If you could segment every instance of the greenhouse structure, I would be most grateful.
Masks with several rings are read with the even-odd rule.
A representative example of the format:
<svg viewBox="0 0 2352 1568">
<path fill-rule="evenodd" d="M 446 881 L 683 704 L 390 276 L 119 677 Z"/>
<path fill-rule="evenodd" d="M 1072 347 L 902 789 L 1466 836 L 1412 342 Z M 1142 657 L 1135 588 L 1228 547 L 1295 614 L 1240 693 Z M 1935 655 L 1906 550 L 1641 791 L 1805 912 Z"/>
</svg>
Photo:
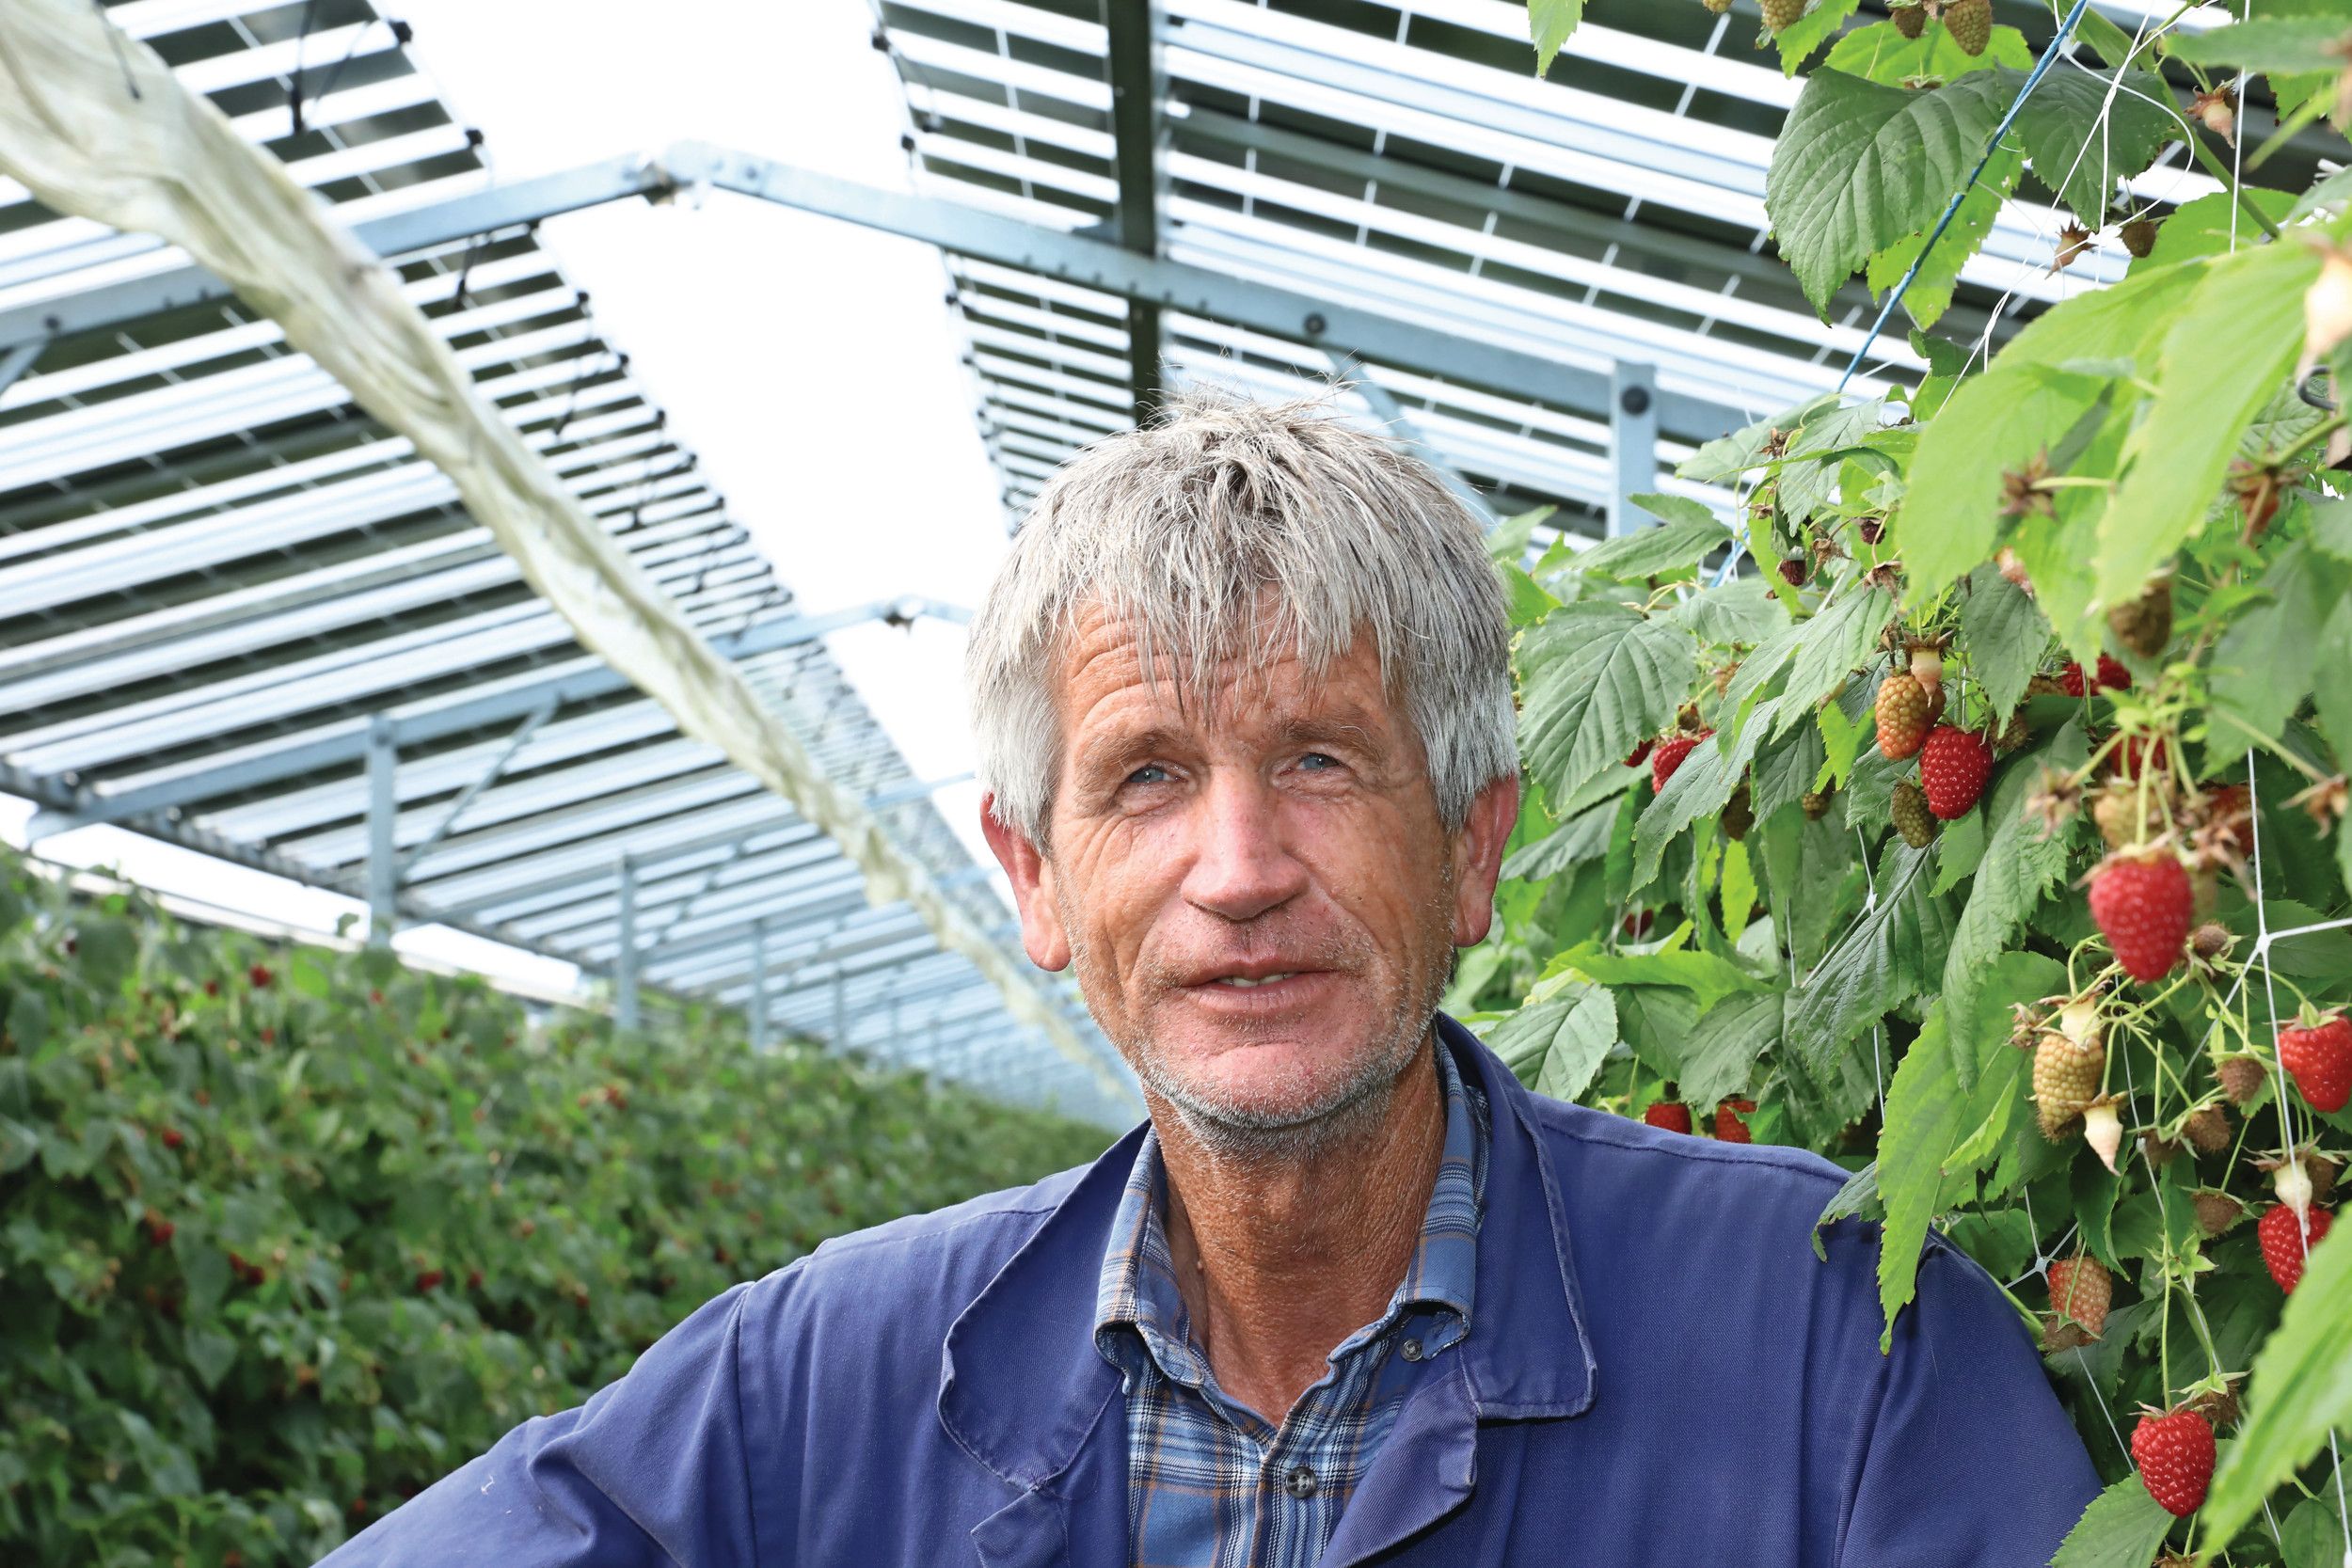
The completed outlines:
<svg viewBox="0 0 2352 1568">
<path fill-rule="evenodd" d="M 1923 1258 L 1959 1258 L 2031 1348 L 2099 1483 L 2060 1563 L 2352 1565 L 2340 1447 L 2352 1436 L 2352 1243 L 2323 1242 L 2352 1143 L 2352 0 L 800 0 L 785 32 L 887 84 L 893 179 L 851 178 L 822 146 L 750 145 L 685 113 L 642 148 L 510 175 L 396 0 L 0 0 L 0 1552 L 89 1539 L 121 1563 L 310 1561 L 530 1418 L 579 1404 L 716 1292 L 861 1228 L 1042 1176 L 1166 1109 L 1147 1043 L 1104 1033 L 1072 971 L 1042 971 L 972 822 L 837 643 L 871 629 L 969 626 L 987 582 L 829 601 L 710 438 L 565 263 L 564 221 L 726 211 L 895 243 L 938 284 L 888 309 L 943 322 L 984 514 L 950 521 L 1001 549 L 1065 463 L 1203 394 L 1327 406 L 1421 460 L 1487 533 L 1468 602 L 1503 583 L 1523 809 L 1497 853 L 1492 933 L 1455 955 L 1443 1007 L 1511 1088 L 1709 1143 L 1791 1145 L 1827 1183 L 1813 1249 L 1842 1220 L 1882 1227 L 1864 1301 L 1882 1349 L 1928 1313 Z M 143 901 L 64 840 L 105 829 L 363 911 L 329 933 L 222 894 Z M 392 944 L 430 928 L 537 960 L 577 987 L 490 986 Z M 713 0 L 660 18 L 514 2 L 557 29 L 783 24 Z M 747 389 L 837 374 L 816 351 L 741 368 Z M 932 503 L 918 451 L 863 529 Z M 961 734 L 962 671 L 943 659 L 926 722 Z M 120 1456 L 55 1458 L 91 1418 L 120 1425 Z M 106 1342 L 153 1330 L 135 1368 L 91 1372 Z M 1303 1463 L 1266 1483 L 1301 1503 L 1324 1481 Z M 174 920 L 224 934 L 195 958 Z"/>
</svg>

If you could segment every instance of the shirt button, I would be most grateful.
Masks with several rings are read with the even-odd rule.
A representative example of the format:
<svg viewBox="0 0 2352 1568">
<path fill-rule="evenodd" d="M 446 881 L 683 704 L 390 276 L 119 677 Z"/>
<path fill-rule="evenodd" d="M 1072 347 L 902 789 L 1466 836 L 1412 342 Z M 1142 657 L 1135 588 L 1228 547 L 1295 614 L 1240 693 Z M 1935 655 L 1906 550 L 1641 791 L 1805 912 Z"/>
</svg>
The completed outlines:
<svg viewBox="0 0 2352 1568">
<path fill-rule="evenodd" d="M 1302 1499 L 1311 1497 L 1316 1489 L 1318 1479 L 1311 1467 L 1301 1465 L 1289 1470 L 1285 1482 L 1286 1489 L 1293 1497 Z"/>
<path fill-rule="evenodd" d="M 1401 1353 L 1406 1362 L 1417 1362 L 1422 1358 L 1423 1353 L 1422 1342 L 1419 1338 L 1406 1338 L 1403 1343 Z"/>
</svg>

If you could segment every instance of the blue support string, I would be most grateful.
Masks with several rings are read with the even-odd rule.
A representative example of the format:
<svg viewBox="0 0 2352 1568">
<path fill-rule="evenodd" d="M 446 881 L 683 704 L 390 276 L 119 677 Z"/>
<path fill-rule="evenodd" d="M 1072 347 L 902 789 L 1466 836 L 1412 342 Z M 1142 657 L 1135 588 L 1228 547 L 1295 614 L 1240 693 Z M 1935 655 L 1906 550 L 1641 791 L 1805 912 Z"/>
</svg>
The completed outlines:
<svg viewBox="0 0 2352 1568">
<path fill-rule="evenodd" d="M 2061 49 L 2089 6 L 2090 0 L 2076 0 L 2001 119 L 1962 189 L 1951 198 L 1919 253 L 1887 298 L 1837 382 L 1836 390 L 1842 395 L 1936 244 L 1942 238 L 2026 103 L 2058 58 Z M 1743 511 L 1730 553 L 1711 583 L 1719 588 L 1735 573 L 1738 560 L 1748 549 L 1749 538 Z"/>
</svg>

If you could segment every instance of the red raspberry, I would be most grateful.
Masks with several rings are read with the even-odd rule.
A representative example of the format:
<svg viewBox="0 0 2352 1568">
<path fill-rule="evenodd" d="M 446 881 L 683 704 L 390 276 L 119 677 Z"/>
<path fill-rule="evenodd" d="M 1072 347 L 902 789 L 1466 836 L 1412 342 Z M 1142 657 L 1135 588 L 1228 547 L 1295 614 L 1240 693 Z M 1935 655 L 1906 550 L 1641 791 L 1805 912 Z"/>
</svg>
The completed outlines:
<svg viewBox="0 0 2352 1568">
<path fill-rule="evenodd" d="M 183 1146 L 184 1139 L 183 1134 L 175 1128 L 165 1128 L 161 1134 L 161 1140 L 168 1149 L 177 1149 Z"/>
<path fill-rule="evenodd" d="M 2175 855 L 2159 852 L 2114 855 L 2093 874 L 2089 892 L 2090 911 L 2122 968 L 2134 979 L 2146 984 L 2160 979 L 2180 960 L 2193 920 L 2193 891 L 2186 871 Z"/>
<path fill-rule="evenodd" d="M 2303 1275 L 2309 1250 L 2317 1246 L 2332 1225 L 2331 1211 L 2315 1205 L 2308 1209 L 2308 1243 L 2293 1210 L 2285 1204 L 2275 1204 L 2266 1210 L 2258 1223 L 2257 1235 L 2267 1269 L 2282 1292 L 2292 1294 Z"/>
<path fill-rule="evenodd" d="M 258 990 L 266 989 L 273 983 L 274 974 L 266 965 L 255 964 L 248 970 L 248 979 L 251 986 Z"/>
<path fill-rule="evenodd" d="M 2102 653 L 2097 661 L 2096 679 L 2098 688 L 2105 689 L 2130 689 L 2133 684 L 2132 677 L 2127 668 L 2111 656 Z"/>
<path fill-rule="evenodd" d="M 416 1277 L 415 1286 L 419 1293 L 426 1293 L 437 1289 L 445 1278 L 445 1272 L 437 1269 L 420 1273 Z"/>
<path fill-rule="evenodd" d="M 1644 737 L 1625 760 L 1625 767 L 1639 767 L 1648 756 L 1652 749 L 1653 741 L 1651 737 Z"/>
<path fill-rule="evenodd" d="M 2194 1513 L 2205 1498 L 2217 1458 L 2213 1430 L 2204 1417 L 2190 1409 L 2181 1409 L 2165 1415 L 2143 1414 L 2130 1439 L 2132 1457 L 2152 1497 L 2176 1517 Z"/>
<path fill-rule="evenodd" d="M 1928 735 L 1920 750 L 1920 778 L 1929 807 L 1939 819 L 1951 820 L 1966 815 L 1979 800 L 1994 762 L 1994 751 L 1981 734 L 1941 723 Z"/>
<path fill-rule="evenodd" d="M 2168 746 L 2162 736 L 2146 737 L 2128 735 L 2122 738 L 2116 749 L 2109 755 L 2109 767 L 2116 775 L 2125 780 L 2137 782 L 2145 767 L 2152 766 L 2160 775 L 2169 769 Z"/>
<path fill-rule="evenodd" d="M 2308 1028 L 2291 1026 L 2279 1031 L 2278 1057 L 2309 1104 L 2316 1111 L 2330 1113 L 2342 1110 L 2352 1097 L 2352 1021 L 2338 1013 Z"/>
<path fill-rule="evenodd" d="M 1659 741 L 1650 758 L 1654 790 L 1662 792 L 1690 752 L 1703 739 L 1712 736 L 1712 728 L 1708 728 L 1690 735 L 1677 735 Z"/>
<path fill-rule="evenodd" d="M 2082 1255 L 2052 1262 L 2047 1272 L 2052 1308 L 2077 1323 L 2094 1339 L 2102 1334 L 2112 1300 L 2112 1278 L 2106 1268 L 2094 1258 Z"/>
<path fill-rule="evenodd" d="M 1753 1142 L 1752 1132 L 1737 1113 L 1756 1111 L 1755 1101 L 1742 1098 L 1726 1099 L 1719 1104 L 1715 1114 L 1714 1133 L 1719 1141 L 1745 1144 Z"/>
<path fill-rule="evenodd" d="M 2078 661 L 2069 661 L 2060 670 L 2058 678 L 2062 689 L 2069 697 L 2079 698 L 2085 695 L 2084 671 Z"/>
<path fill-rule="evenodd" d="M 1686 1134 L 1692 1132 L 1693 1125 L 1691 1107 L 1679 1101 L 1660 1101 L 1646 1106 L 1643 1114 L 1644 1122 L 1650 1126 Z"/>
</svg>

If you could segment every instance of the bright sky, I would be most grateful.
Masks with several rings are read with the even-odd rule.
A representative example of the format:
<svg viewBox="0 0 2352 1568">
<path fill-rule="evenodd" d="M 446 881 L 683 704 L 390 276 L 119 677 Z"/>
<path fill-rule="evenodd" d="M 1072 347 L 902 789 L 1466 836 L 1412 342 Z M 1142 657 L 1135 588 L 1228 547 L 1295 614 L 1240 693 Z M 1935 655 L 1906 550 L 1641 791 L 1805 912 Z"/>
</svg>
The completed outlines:
<svg viewBox="0 0 2352 1568">
<path fill-rule="evenodd" d="M 700 208 L 623 203 L 550 220 L 540 232 L 670 424 L 810 613 L 914 594 L 971 607 L 1007 547 L 994 480 L 977 433 L 939 258 L 930 247 L 719 193 Z M 900 94 L 889 60 L 867 44 L 874 18 L 862 0 L 405 0 L 387 8 L 414 24 L 413 56 L 460 119 L 484 131 L 494 175 L 510 181 L 691 137 L 898 189 L 908 185 Z M 974 754 L 961 694 L 961 628 L 928 620 L 907 632 L 871 625 L 833 635 L 829 646 L 921 778 L 968 772 Z M 38 852 L 69 864 L 118 866 L 134 880 L 319 931 L 358 904 L 101 827 L 43 840 Z M 577 972 L 435 927 L 403 934 L 403 950 L 564 989 Z M 985 864 L 976 785 L 941 790 L 937 803 Z M 0 797 L 0 836 L 21 846 L 29 805 Z"/>
</svg>

